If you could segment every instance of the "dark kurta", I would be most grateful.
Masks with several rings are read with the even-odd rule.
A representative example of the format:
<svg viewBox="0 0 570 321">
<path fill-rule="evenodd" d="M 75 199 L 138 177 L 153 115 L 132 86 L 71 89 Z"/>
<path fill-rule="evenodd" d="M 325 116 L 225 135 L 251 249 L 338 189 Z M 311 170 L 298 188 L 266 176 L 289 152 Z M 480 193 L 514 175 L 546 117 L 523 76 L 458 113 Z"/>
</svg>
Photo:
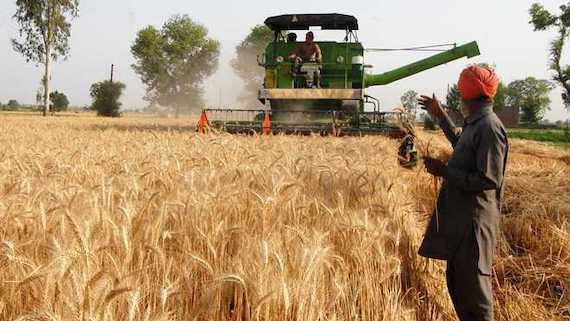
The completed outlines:
<svg viewBox="0 0 570 321">
<path fill-rule="evenodd" d="M 439 225 L 435 214 L 432 218 L 418 253 L 425 257 L 448 261 L 448 285 L 450 293 L 461 320 L 492 320 L 492 307 L 491 276 L 493 256 L 498 232 L 502 196 L 504 188 L 503 184 L 508 152 L 508 143 L 506 130 L 490 106 L 484 106 L 474 114 L 467 118 L 463 129 L 456 128 L 448 116 L 439 122 L 446 136 L 453 146 L 454 151 L 449 161 L 437 203 L 438 209 Z M 466 318 L 462 315 L 472 315 Z"/>
</svg>

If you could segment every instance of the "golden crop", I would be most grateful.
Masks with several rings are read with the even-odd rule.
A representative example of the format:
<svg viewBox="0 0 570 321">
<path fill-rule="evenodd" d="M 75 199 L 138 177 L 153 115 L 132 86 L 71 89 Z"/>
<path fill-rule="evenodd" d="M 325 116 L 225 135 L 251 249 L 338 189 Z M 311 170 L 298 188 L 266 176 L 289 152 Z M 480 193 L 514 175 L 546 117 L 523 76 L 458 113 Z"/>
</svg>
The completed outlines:
<svg viewBox="0 0 570 321">
<path fill-rule="evenodd" d="M 3 116 L 0 125 L 0 320 L 95 320 L 102 321 L 219 320 L 454 320 L 454 314 L 444 285 L 443 264 L 429 262 L 415 255 L 427 218 L 433 208 L 435 194 L 431 177 L 419 168 L 411 171 L 399 168 L 396 157 L 397 142 L 383 138 L 257 137 L 221 135 L 197 136 L 187 121 L 127 118 L 116 121 L 82 117 L 50 118 Z M 510 163 L 503 237 L 497 256 L 495 282 L 498 320 L 550 320 L 570 318 L 570 166 L 564 161 L 569 154 L 535 144 L 514 142 Z M 448 148 L 441 136 L 422 134 L 431 144 L 434 153 Z"/>
</svg>

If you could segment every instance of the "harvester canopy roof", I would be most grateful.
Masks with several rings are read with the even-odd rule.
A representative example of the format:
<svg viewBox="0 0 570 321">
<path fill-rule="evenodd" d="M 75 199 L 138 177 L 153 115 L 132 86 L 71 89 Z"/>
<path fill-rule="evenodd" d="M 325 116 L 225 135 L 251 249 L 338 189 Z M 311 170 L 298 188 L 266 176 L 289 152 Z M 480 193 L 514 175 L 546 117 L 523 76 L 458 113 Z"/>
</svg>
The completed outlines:
<svg viewBox="0 0 570 321">
<path fill-rule="evenodd" d="M 312 27 L 321 27 L 322 30 L 358 30 L 358 21 L 354 16 L 338 14 L 292 14 L 290 15 L 283 15 L 271 17 L 265 20 L 265 24 L 273 31 L 291 30 L 308 30 Z"/>
</svg>

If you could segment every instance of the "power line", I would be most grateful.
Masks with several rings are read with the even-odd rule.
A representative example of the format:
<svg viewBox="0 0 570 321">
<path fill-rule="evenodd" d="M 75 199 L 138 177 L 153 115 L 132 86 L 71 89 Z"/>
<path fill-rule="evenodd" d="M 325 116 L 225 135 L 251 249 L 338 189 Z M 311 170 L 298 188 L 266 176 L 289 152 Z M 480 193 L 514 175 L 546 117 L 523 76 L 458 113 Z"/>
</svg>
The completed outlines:
<svg viewBox="0 0 570 321">
<path fill-rule="evenodd" d="M 457 43 L 451 43 L 447 44 L 431 45 L 414 47 L 402 48 L 366 48 L 365 51 L 370 52 L 383 52 L 404 51 L 437 52 L 441 52 L 446 51 L 457 46 Z M 443 47 L 449 47 L 444 49 Z"/>
</svg>

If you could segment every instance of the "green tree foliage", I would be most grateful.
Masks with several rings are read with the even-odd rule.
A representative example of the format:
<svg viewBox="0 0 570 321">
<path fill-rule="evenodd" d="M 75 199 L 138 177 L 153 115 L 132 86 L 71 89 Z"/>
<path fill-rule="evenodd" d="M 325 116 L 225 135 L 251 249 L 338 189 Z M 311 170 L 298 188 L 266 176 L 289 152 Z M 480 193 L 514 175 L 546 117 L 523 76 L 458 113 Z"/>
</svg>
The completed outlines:
<svg viewBox="0 0 570 321">
<path fill-rule="evenodd" d="M 248 35 L 236 48 L 236 57 L 232 60 L 231 65 L 238 76 L 243 80 L 244 86 L 244 93 L 240 95 L 239 100 L 245 103 L 253 105 L 258 104 L 257 95 L 258 90 L 262 87 L 264 79 L 264 69 L 260 67 L 257 60 L 259 55 L 263 54 L 267 45 L 273 38 L 273 33 L 266 25 L 256 25 Z"/>
<path fill-rule="evenodd" d="M 194 22 L 186 15 L 176 15 L 169 19 L 160 30 L 150 25 L 139 31 L 131 51 L 136 61 L 132 67 L 146 86 L 147 94 L 145 98 L 151 103 L 174 108 L 177 115 L 182 112 L 196 110 L 204 106 L 202 82 L 216 71 L 218 64 L 220 49 L 220 42 L 208 37 L 208 30 L 203 26 Z"/>
<path fill-rule="evenodd" d="M 511 82 L 508 86 L 506 98 L 506 104 L 509 106 L 518 106 L 522 112 L 522 121 L 535 124 L 542 120 L 547 110 L 550 110 L 550 102 L 549 93 L 553 88 L 553 84 L 546 80 L 542 80 L 531 77 L 528 78 Z"/>
<path fill-rule="evenodd" d="M 51 110 L 54 112 L 58 112 L 65 111 L 67 110 L 69 105 L 69 101 L 66 95 L 57 91 L 50 93 Z"/>
<path fill-rule="evenodd" d="M 417 92 L 413 90 L 409 90 L 403 94 L 400 100 L 405 110 L 409 113 L 413 115 L 415 115 L 417 110 L 419 96 Z"/>
<path fill-rule="evenodd" d="M 446 105 L 449 109 L 453 110 L 458 111 L 461 103 L 461 96 L 457 85 L 455 83 L 453 86 L 449 87 L 446 97 Z"/>
<path fill-rule="evenodd" d="M 563 50 L 570 33 L 568 29 L 570 26 L 570 3 L 559 7 L 560 11 L 559 15 L 552 14 L 539 3 L 534 3 L 531 7 L 529 11 L 531 18 L 530 22 L 534 27 L 535 31 L 542 31 L 550 29 L 555 29 L 558 34 L 556 39 L 552 41 L 550 51 L 550 69 L 555 73 L 553 80 L 563 88 L 562 98 L 566 109 L 570 112 L 570 66 L 563 66 L 561 63 Z"/>
<path fill-rule="evenodd" d="M 508 93 L 508 87 L 502 82 L 500 82 L 498 88 L 497 93 L 494 99 L 494 105 L 493 107 L 495 112 L 498 112 L 503 110 L 506 106 L 506 100 Z"/>
<path fill-rule="evenodd" d="M 423 122 L 425 131 L 426 130 L 437 130 L 439 127 L 436 121 L 428 114 L 425 114 L 421 117 L 423 117 Z"/>
<path fill-rule="evenodd" d="M 97 111 L 97 115 L 108 117 L 120 117 L 120 110 L 121 104 L 119 101 L 123 91 L 126 87 L 123 83 L 117 82 L 112 82 L 108 80 L 93 84 L 90 89 L 90 94 L 93 100 L 92 107 L 93 110 Z"/>
<path fill-rule="evenodd" d="M 9 100 L 6 106 L 9 110 L 16 110 L 21 106 L 19 102 L 17 100 L 13 99 L 12 99 L 10 100 Z"/>
<path fill-rule="evenodd" d="M 23 55 L 27 62 L 32 62 L 44 65 L 44 74 L 43 78 L 44 94 L 43 100 L 44 108 L 44 117 L 49 113 L 49 98 L 52 60 L 57 60 L 60 56 L 67 57 L 69 53 L 69 40 L 71 33 L 71 19 L 78 17 L 78 12 L 79 0 L 16 0 L 17 9 L 14 18 L 17 22 L 19 26 L 19 39 L 12 39 L 13 49 Z"/>
</svg>

